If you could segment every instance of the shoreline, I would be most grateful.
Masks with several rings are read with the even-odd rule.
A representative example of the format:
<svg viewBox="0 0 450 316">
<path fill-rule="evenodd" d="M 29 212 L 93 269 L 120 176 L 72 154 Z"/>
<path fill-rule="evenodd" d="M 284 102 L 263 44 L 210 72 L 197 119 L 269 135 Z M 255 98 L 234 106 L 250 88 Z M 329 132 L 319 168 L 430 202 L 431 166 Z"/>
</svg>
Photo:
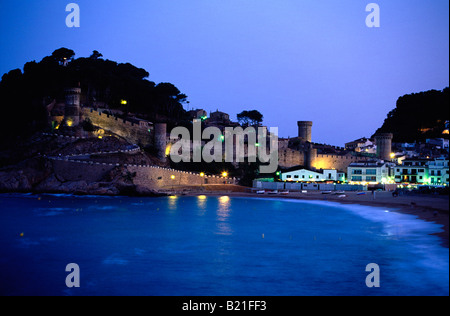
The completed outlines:
<svg viewBox="0 0 450 316">
<path fill-rule="evenodd" d="M 441 232 L 430 234 L 437 236 L 441 239 L 441 245 L 446 248 L 449 248 L 449 197 L 445 196 L 404 196 L 393 198 L 391 192 L 377 192 L 374 200 L 371 192 L 364 195 L 357 195 L 356 192 L 346 192 L 347 198 L 340 198 L 336 195 L 326 194 L 319 192 L 297 193 L 291 193 L 287 196 L 283 195 L 258 195 L 253 193 L 235 192 L 217 192 L 211 191 L 209 192 L 187 193 L 183 196 L 198 196 L 202 195 L 209 196 L 219 196 L 226 195 L 231 197 L 279 199 L 314 201 L 323 201 L 334 202 L 342 204 L 355 204 L 381 208 L 389 208 L 390 211 L 404 214 L 413 215 L 422 220 L 440 225 L 442 230 Z"/>
</svg>

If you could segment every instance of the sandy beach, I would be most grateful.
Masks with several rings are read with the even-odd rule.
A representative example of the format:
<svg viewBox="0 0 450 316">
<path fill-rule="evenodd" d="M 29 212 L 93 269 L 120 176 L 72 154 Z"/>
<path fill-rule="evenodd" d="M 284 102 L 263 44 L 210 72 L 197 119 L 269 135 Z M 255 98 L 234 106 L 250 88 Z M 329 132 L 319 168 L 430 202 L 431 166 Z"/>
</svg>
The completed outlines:
<svg viewBox="0 0 450 316">
<path fill-rule="evenodd" d="M 386 208 L 392 211 L 414 215 L 418 218 L 427 221 L 433 222 L 443 226 L 443 232 L 435 234 L 441 238 L 443 246 L 449 248 L 449 196 L 429 195 L 412 195 L 393 197 L 391 192 L 376 192 L 375 198 L 371 192 L 367 192 L 363 195 L 353 192 L 345 192 L 345 197 L 339 197 L 340 195 L 332 194 L 324 194 L 321 192 L 310 191 L 306 193 L 295 192 L 291 192 L 287 195 L 273 194 L 266 193 L 263 195 L 249 192 L 248 188 L 244 188 L 236 186 L 204 186 L 201 191 L 191 190 L 180 190 L 182 195 L 195 196 L 202 195 L 211 196 L 224 195 L 240 197 L 265 198 L 273 198 L 306 200 L 329 201 L 350 204 L 356 204 Z"/>
</svg>

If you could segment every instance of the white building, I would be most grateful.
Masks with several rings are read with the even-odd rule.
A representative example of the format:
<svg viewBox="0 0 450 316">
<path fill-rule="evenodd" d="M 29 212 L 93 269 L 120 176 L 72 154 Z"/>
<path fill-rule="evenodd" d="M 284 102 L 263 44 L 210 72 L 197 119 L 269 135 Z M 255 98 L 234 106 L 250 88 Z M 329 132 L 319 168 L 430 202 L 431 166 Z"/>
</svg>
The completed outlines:
<svg viewBox="0 0 450 316">
<path fill-rule="evenodd" d="M 437 158 L 435 159 L 434 159 L 428 163 L 428 173 L 431 185 L 441 185 L 445 184 L 448 185 L 449 183 L 449 162 L 448 158 Z"/>
<path fill-rule="evenodd" d="M 345 144 L 345 149 L 357 152 L 376 153 L 376 146 L 374 142 L 367 138 L 361 138 L 354 141 Z"/>
<path fill-rule="evenodd" d="M 337 170 L 333 169 L 327 169 L 322 171 L 322 173 L 305 169 L 301 169 L 293 171 L 282 173 L 281 178 L 282 181 L 305 182 L 312 182 L 335 181 L 342 181 L 343 174 L 339 172 L 339 177 Z"/>
<path fill-rule="evenodd" d="M 429 185 L 449 185 L 449 165 L 448 167 L 449 159 L 447 158 L 437 158 L 433 159 L 417 158 L 410 158 L 404 160 L 402 164 L 395 167 L 395 181 L 398 183 L 407 183 Z"/>
<path fill-rule="evenodd" d="M 402 164 L 397 166 L 394 168 L 395 182 L 400 183 L 429 184 L 428 169 L 428 165 L 430 161 L 429 159 L 421 158 L 409 158 L 404 160 L 403 160 Z"/>
<path fill-rule="evenodd" d="M 347 176 L 349 182 L 363 183 L 386 183 L 390 181 L 390 164 L 385 162 L 378 162 L 375 161 L 371 162 L 359 162 L 351 163 L 347 169 Z"/>
</svg>

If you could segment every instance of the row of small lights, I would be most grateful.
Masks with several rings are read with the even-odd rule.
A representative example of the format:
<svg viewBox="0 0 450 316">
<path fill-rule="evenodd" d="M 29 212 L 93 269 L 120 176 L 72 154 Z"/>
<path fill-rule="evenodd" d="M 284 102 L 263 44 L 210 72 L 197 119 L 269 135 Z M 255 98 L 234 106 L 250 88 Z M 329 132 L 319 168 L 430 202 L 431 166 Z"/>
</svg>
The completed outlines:
<svg viewBox="0 0 450 316">
<path fill-rule="evenodd" d="M 221 176 L 225 178 L 228 177 L 228 173 L 227 172 L 223 172 Z M 127 100 L 121 100 L 121 104 L 123 105 L 127 105 Z M 200 175 L 200 177 L 205 177 L 205 173 L 203 172 L 201 172 Z M 176 176 L 175 175 L 171 175 L 171 179 L 174 180 L 176 179 Z M 223 135 L 221 138 L 222 142 L 224 139 Z"/>
<path fill-rule="evenodd" d="M 220 175 L 225 178 L 228 177 L 228 173 L 226 172 L 224 172 Z M 198 175 L 200 175 L 200 177 L 204 177 L 206 176 L 204 172 L 202 172 Z M 172 175 L 171 178 L 173 180 L 175 180 L 176 176 L 174 175 Z"/>
</svg>

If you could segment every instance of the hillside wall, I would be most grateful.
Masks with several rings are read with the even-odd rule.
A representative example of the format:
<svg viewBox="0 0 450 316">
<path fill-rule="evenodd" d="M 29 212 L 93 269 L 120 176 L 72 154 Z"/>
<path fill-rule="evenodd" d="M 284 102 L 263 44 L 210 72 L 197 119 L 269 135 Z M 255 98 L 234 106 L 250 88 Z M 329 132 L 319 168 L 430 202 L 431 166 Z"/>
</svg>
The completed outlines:
<svg viewBox="0 0 450 316">
<path fill-rule="evenodd" d="M 68 181 L 85 181 L 89 183 L 100 181 L 115 168 L 123 166 L 131 174 L 137 173 L 132 179 L 134 184 L 151 190 L 165 188 L 180 186 L 189 186 L 207 184 L 237 184 L 236 178 L 225 178 L 218 176 L 208 176 L 202 177 L 197 173 L 181 171 L 154 166 L 138 165 L 127 165 L 93 162 L 78 160 L 69 160 L 61 158 L 62 159 L 52 159 L 54 172 L 58 180 L 63 182 Z"/>
<path fill-rule="evenodd" d="M 102 128 L 102 129 L 111 131 L 113 133 L 125 138 L 129 141 L 139 145 L 145 146 L 154 145 L 154 133 L 153 126 L 135 124 L 135 123 L 110 115 L 99 112 L 94 110 L 90 108 L 82 108 L 82 114 L 85 119 L 89 119 L 93 124 Z"/>
</svg>

